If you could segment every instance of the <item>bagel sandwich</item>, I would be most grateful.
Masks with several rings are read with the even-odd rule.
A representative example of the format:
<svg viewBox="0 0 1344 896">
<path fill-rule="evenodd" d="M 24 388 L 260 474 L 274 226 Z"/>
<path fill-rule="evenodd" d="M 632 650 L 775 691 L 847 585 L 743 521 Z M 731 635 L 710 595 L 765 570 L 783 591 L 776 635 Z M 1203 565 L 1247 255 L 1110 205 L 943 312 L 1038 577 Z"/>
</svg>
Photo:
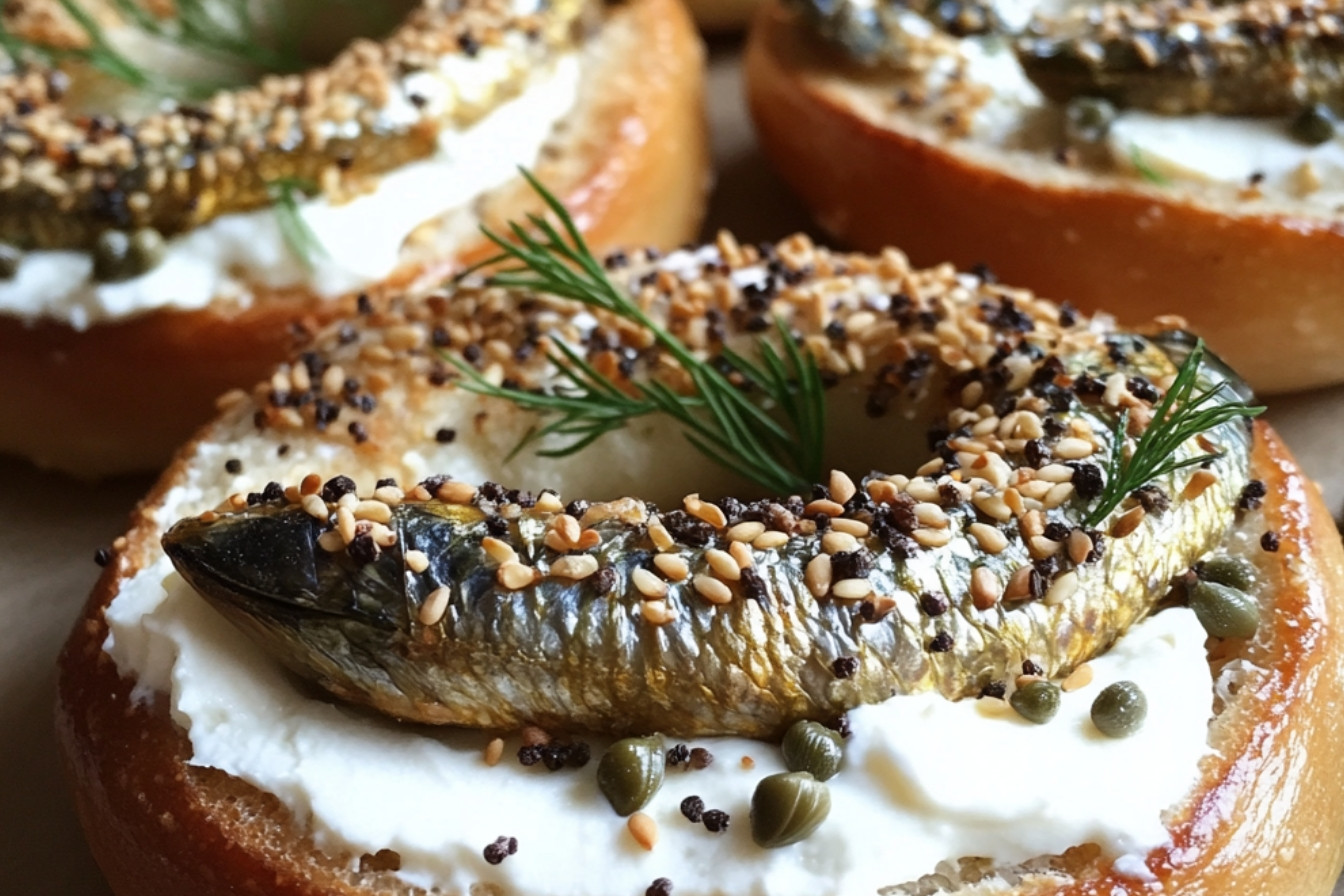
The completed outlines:
<svg viewBox="0 0 1344 896">
<path fill-rule="evenodd" d="M 1344 860 L 1344 779 L 1334 761 L 1344 650 L 1339 620 L 1344 553 L 1319 497 L 1229 369 L 1185 333 L 1129 331 L 947 265 L 918 270 L 896 249 L 873 256 L 825 251 L 801 237 L 745 248 L 726 235 L 699 249 L 570 255 L 580 267 L 553 266 L 561 233 L 554 228 L 513 255 L 525 265 L 421 295 L 373 299 L 358 316 L 335 324 L 251 391 L 232 393 L 139 506 L 59 659 L 58 740 L 91 848 L 117 896 L 171 892 L 291 894 L 397 892 L 703 893 L 764 887 L 769 893 L 1328 893 Z M 323 407 L 347 387 L 356 400 Z"/>
<path fill-rule="evenodd" d="M 1335 3 L 1220 3 L 1212 13 L 1202 4 L 1165 0 L 1122 7 L 1099 4 L 948 4 L 777 2 L 757 17 L 745 60 L 750 107 L 767 157 L 831 235 L 861 249 L 899 244 L 920 264 L 986 265 L 1003 278 L 1137 324 L 1161 314 L 1181 314 L 1261 392 L 1282 392 L 1344 381 L 1333 325 L 1344 280 L 1344 235 L 1339 226 L 1340 138 L 1335 129 L 1337 79 L 1332 75 L 1339 10 Z"/>
<path fill-rule="evenodd" d="M 3 428 L 0 450 L 85 477 L 160 468 L 227 389 L 253 381 L 288 354 L 300 334 L 354 311 L 358 294 L 434 281 L 486 251 L 478 225 L 498 227 L 535 209 L 518 169 L 528 167 L 565 200 L 595 244 L 677 245 L 697 232 L 708 179 L 702 104 L 702 49 L 685 11 L 676 0 L 639 0 L 623 4 L 481 0 L 326 5 L 294 0 L 249 5 L 236 23 L 209 3 L 156 4 L 153 16 L 131 3 L 9 3 L 4 10 L 6 66 L 0 78 L 0 113 L 7 129 L 0 194 L 0 375 L 7 381 L 2 408 L 18 424 Z"/>
</svg>

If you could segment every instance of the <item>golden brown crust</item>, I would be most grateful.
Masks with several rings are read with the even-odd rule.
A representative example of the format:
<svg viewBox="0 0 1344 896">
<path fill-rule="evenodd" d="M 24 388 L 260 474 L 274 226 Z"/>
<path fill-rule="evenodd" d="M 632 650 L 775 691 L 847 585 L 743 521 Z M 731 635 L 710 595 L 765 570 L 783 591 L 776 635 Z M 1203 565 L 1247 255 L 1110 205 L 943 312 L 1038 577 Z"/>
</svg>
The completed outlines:
<svg viewBox="0 0 1344 896">
<path fill-rule="evenodd" d="M 1022 283 L 1045 295 L 1067 297 L 1085 310 L 1107 310 L 1131 325 L 1169 314 L 1181 315 L 1261 391 L 1280 392 L 1344 380 L 1344 349 L 1335 323 L 1344 306 L 1344 226 L 1336 219 L 1229 213 L 1136 183 L 1132 188 L 1109 182 L 1086 188 L 987 165 L 954 151 L 952 144 L 916 129 L 873 121 L 857 109 L 849 83 L 833 59 L 820 52 L 776 2 L 758 14 L 748 46 L 745 65 L 751 109 L 768 157 L 831 234 L 868 252 L 885 245 L 900 245 L 918 265 L 950 260 L 963 268 L 984 261 L 1006 282 Z"/>
<path fill-rule="evenodd" d="M 1344 698 L 1344 549 L 1319 495 L 1270 427 L 1257 423 L 1253 473 L 1268 485 L 1264 521 L 1280 538 L 1276 559 L 1285 585 L 1273 597 L 1274 651 L 1259 663 L 1270 673 L 1231 702 L 1217 755 L 1205 761 L 1203 783 L 1186 812 L 1172 824 L 1174 846 L 1152 852 L 1147 862 L 1166 893 L 1265 896 L 1327 894 L 1344 860 L 1344 763 L 1339 760 L 1344 724 L 1335 709 Z M 181 475 L 190 453 L 185 449 L 139 513 L 127 542 L 100 581 L 60 658 L 58 736 L 93 852 L 118 896 L 192 893 L 202 896 L 241 892 L 281 896 L 316 896 L 320 893 L 410 892 L 387 875 L 346 873 L 343 857 L 327 858 L 302 837 L 276 800 L 220 773 L 187 766 L 188 741 L 171 720 L 163 698 L 140 704 L 101 647 L 108 631 L 102 612 L 158 534 L 148 513 Z M 1068 884 L 1037 880 L 1016 891 L 1018 896 L 1153 893 L 1146 885 L 1099 868 L 1096 875 Z"/>
<path fill-rule="evenodd" d="M 353 300 L 322 301 L 300 291 L 265 292 L 246 310 L 212 306 L 198 311 L 161 311 L 80 331 L 58 323 L 27 324 L 14 317 L 0 316 L 0 380 L 6 384 L 0 410 L 13 422 L 0 437 L 0 451 L 30 456 L 40 464 L 88 476 L 154 468 L 208 416 L 214 400 L 229 388 L 256 381 L 293 346 L 291 325 L 311 329 L 351 312 Z M 672 246 L 693 237 L 703 212 L 708 165 L 702 106 L 702 47 L 679 0 L 638 0 L 613 10 L 612 39 L 599 48 L 601 65 L 585 83 L 584 100 L 565 126 L 557 151 L 538 163 L 537 174 L 564 198 L 596 247 L 625 243 Z M 485 208 L 486 219 L 497 223 L 532 207 L 519 182 L 503 189 Z M 440 258 L 400 272 L 386 287 L 444 276 L 452 262 Z M 458 251 L 458 258 L 478 258 L 487 248 L 479 242 Z"/>
</svg>

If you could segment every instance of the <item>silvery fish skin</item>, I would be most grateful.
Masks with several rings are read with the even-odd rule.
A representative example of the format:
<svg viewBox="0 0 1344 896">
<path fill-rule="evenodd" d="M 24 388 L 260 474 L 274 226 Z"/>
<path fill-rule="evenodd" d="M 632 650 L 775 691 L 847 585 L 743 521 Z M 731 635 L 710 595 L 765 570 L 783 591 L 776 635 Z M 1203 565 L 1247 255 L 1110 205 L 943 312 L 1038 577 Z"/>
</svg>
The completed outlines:
<svg viewBox="0 0 1344 896">
<path fill-rule="evenodd" d="M 1213 7 L 1184 0 L 1154 0 L 1145 3 L 1073 6 L 1060 16 L 1038 16 L 1015 44 L 1024 72 L 1049 99 L 1061 103 L 1078 96 L 1101 97 L 1121 106 L 1174 115 L 1202 113 L 1259 116 L 1289 115 L 1315 102 L 1344 109 L 1344 0 L 1291 0 L 1285 3 L 1256 0 Z"/>
<path fill-rule="evenodd" d="M 917 58 L 924 33 L 909 28 L 912 13 L 950 37 L 997 36 L 1011 38 L 1026 76 L 1052 101 L 1062 103 L 1079 96 L 1104 98 L 1116 105 L 1174 115 L 1205 113 L 1258 116 L 1290 115 L 1317 102 L 1344 110 L 1344 0 L 1247 0 L 1231 3 L 1208 3 L 1197 0 L 1151 0 L 1139 3 L 1066 3 L 1060 11 L 1038 12 L 1025 27 L 1008 22 L 992 2 L 973 0 L 876 0 L 872 4 L 847 0 L 796 0 L 795 5 L 818 34 L 861 63 L 902 66 Z"/>
<path fill-rule="evenodd" d="M 1102 651 L 1166 595 L 1170 581 L 1223 540 L 1248 477 L 1250 427 L 1235 419 L 1182 446 L 1184 457 L 1216 450 L 1205 466 L 1217 479 L 1196 496 L 1186 492 L 1190 469 L 1154 483 L 1168 497 L 1126 535 L 1091 531 L 1082 525 L 1092 501 L 1077 494 L 1048 513 L 1057 552 L 1008 522 L 999 527 L 1007 543 L 991 553 L 968 530 L 994 507 L 977 499 L 950 502 L 945 544 L 920 537 L 921 504 L 903 499 L 851 501 L 842 516 L 869 524 L 860 549 L 828 554 L 833 577 L 868 581 L 871 595 L 842 600 L 835 583 L 816 592 L 806 570 L 816 557 L 836 547 L 811 519 L 770 501 L 734 510 L 734 517 L 758 518 L 789 536 L 780 546 L 751 548 L 751 566 L 735 579 L 722 573 L 732 531 L 683 512 L 661 513 L 633 499 L 590 506 L 568 531 L 557 509 L 539 510 L 491 485 L 466 503 L 435 499 L 398 501 L 352 541 L 339 541 L 342 487 L 317 504 L 261 499 L 245 510 L 182 520 L 164 536 L 163 546 L 184 579 L 286 666 L 338 697 L 408 720 L 508 730 L 531 723 L 553 731 L 774 737 L 799 718 L 833 719 L 854 706 L 932 689 L 957 699 L 1019 674 L 1026 659 L 1055 677 Z M 1118 366 L 1102 353 L 1064 360 L 1068 371 L 1160 376 L 1173 368 L 1166 355 L 1149 341 Z M 1113 410 L 1074 398 L 1059 420 L 1086 419 L 1107 442 Z M 1201 381 L 1223 384 L 1214 401 L 1235 402 L 1247 397 L 1212 357 L 1206 357 Z M 649 616 L 649 579 L 661 583 L 672 618 Z M 731 600 L 711 603 L 697 585 L 703 575 L 727 585 Z M 988 609 L 976 609 L 978 584 L 990 577 L 1003 591 Z M 653 574 L 660 551 L 685 561 L 684 576 Z M 562 573 L 565 557 L 593 556 L 579 579 Z M 859 492 L 880 495 L 881 475 L 864 478 Z M 1075 554 L 1073 532 L 1087 534 L 1088 557 Z"/>
</svg>

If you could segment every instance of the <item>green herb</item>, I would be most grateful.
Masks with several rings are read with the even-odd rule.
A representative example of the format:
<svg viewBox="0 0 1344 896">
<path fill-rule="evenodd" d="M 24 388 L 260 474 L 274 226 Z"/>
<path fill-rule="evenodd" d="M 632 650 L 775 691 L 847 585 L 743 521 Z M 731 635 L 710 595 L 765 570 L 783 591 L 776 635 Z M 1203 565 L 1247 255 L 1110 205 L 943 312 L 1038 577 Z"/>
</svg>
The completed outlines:
<svg viewBox="0 0 1344 896">
<path fill-rule="evenodd" d="M 1170 179 L 1157 171 L 1148 163 L 1139 147 L 1131 143 L 1129 147 L 1129 161 L 1143 179 L 1157 186 L 1167 186 L 1171 183 Z"/>
<path fill-rule="evenodd" d="M 1122 413 L 1114 424 L 1110 454 L 1106 466 L 1106 484 L 1087 520 L 1088 525 L 1095 526 L 1107 517 L 1133 491 L 1181 469 L 1202 464 L 1222 455 L 1208 452 L 1181 459 L 1176 454 L 1185 441 L 1233 420 L 1258 416 L 1266 409 L 1262 406 L 1250 406 L 1243 402 L 1209 403 L 1224 388 L 1221 382 L 1195 394 L 1199 371 L 1205 353 L 1203 341 L 1199 340 L 1181 365 L 1171 386 L 1155 410 L 1153 419 L 1126 460 L 1124 451 L 1128 412 Z"/>
<path fill-rule="evenodd" d="M 319 192 L 317 185 L 307 179 L 292 177 L 282 177 L 269 182 L 268 186 L 282 239 L 308 270 L 315 269 L 317 260 L 327 256 L 326 250 L 303 216 L 299 206 L 300 202 L 310 198 Z"/>
<path fill-rule="evenodd" d="M 487 279 L 492 285 L 538 291 L 578 301 L 633 322 L 649 331 L 658 345 L 680 365 L 691 381 L 693 391 L 684 395 L 654 380 L 619 385 L 592 367 L 576 350 L 558 341 L 549 358 L 558 371 L 560 384 L 551 392 L 533 392 L 492 384 L 459 357 L 449 357 L 464 375 L 463 386 L 478 393 L 507 399 L 523 408 L 556 418 L 529 433 L 513 451 L 550 436 L 568 440 L 539 452 L 542 456 L 566 456 L 581 450 L 606 433 L 623 427 L 630 419 L 661 412 L 680 422 L 690 443 L 715 462 L 777 493 L 799 492 L 820 479 L 825 409 L 824 387 L 814 358 L 800 349 L 783 323 L 776 319 L 776 331 L 782 350 L 766 339 L 758 340 L 759 362 L 724 348 L 719 357 L 741 378 L 739 383 L 693 352 L 649 316 L 610 278 L 587 246 L 564 206 L 525 169 L 522 173 L 560 223 L 560 230 L 542 215 L 528 215 L 527 224 L 511 223 L 509 238 L 483 227 L 484 234 L 501 249 L 500 253 L 465 272 L 461 277 L 487 266 L 513 265 L 495 270 Z"/>
</svg>

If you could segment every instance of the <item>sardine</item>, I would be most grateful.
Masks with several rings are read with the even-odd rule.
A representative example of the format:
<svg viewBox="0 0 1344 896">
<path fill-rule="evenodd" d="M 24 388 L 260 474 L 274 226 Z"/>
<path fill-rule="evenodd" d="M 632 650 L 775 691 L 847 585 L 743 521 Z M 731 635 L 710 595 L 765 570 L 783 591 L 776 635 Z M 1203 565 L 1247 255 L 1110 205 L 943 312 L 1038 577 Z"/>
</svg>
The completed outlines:
<svg viewBox="0 0 1344 896">
<path fill-rule="evenodd" d="M 1038 16 L 1015 44 L 1025 74 L 1049 99 L 1061 103 L 1078 96 L 1101 97 L 1119 106 L 1175 115 L 1209 112 L 1226 115 L 1270 116 L 1289 115 L 1316 102 L 1344 109 L 1344 0 L 1255 0 L 1218 6 L 1186 0 L 1153 0 L 1137 4 L 1109 3 L 1074 7 L 1059 16 Z"/>
<path fill-rule="evenodd" d="M 530 74 L 573 47 L 582 21 L 597 5 L 586 0 L 538 3 L 532 13 L 513 12 L 497 2 L 425 0 L 382 42 L 358 41 L 325 67 L 308 73 L 267 77 L 260 85 L 218 94 L 199 102 L 171 102 L 166 110 L 138 119 L 119 120 L 112 114 L 88 115 L 66 107 L 70 77 L 31 52 L 8 21 L 0 21 L 0 94 L 5 96 L 0 162 L 0 241 L 22 248 L 91 249 L 104 231 L 152 228 L 166 237 L 186 232 L 221 215 L 271 206 L 281 188 L 340 199 L 359 194 L 381 174 L 436 152 L 442 129 L 467 126 L 526 88 Z M 463 71 L 472 71 L 470 85 L 460 83 Z M 502 48 L 505 60 L 483 54 Z"/>
<path fill-rule="evenodd" d="M 1014 390 L 990 384 L 983 400 L 1005 410 L 989 432 L 962 425 L 953 409 L 933 460 L 920 476 L 833 477 L 827 498 L 705 502 L 693 495 L 671 513 L 632 499 L 565 509 L 553 494 L 536 499 L 489 484 L 476 488 L 443 477 L 360 501 L 346 477 L 253 495 L 241 511 L 208 513 L 176 523 L 162 543 L 184 580 L 290 669 L 335 695 L 406 720 L 508 730 L 531 723 L 553 731 L 773 736 L 798 719 L 832 720 L 854 706 L 926 690 L 961 699 L 1020 674 L 1027 660 L 1049 676 L 1061 675 L 1102 651 L 1166 595 L 1170 581 L 1223 540 L 1248 477 L 1249 429 L 1243 419 L 1221 424 L 1180 447 L 1180 456 L 1208 455 L 1205 463 L 1149 484 L 1093 529 L 1085 522 L 1105 476 L 1118 411 L 1105 389 L 1122 395 L 1138 427 L 1174 368 L 1167 352 L 1149 339 L 1123 337 L 1070 357 L 1038 354 Z M 1212 403 L 1241 402 L 1245 388 L 1210 356 L 1199 373 L 1203 385 L 1219 385 Z M 1006 438 L 1015 472 L 984 444 Z M 1014 514 L 1025 494 L 1044 511 Z M 1079 433 L 1089 433 L 1098 451 L 1087 458 Z M 1015 409 L 1047 405 L 1042 416 Z"/>
</svg>

